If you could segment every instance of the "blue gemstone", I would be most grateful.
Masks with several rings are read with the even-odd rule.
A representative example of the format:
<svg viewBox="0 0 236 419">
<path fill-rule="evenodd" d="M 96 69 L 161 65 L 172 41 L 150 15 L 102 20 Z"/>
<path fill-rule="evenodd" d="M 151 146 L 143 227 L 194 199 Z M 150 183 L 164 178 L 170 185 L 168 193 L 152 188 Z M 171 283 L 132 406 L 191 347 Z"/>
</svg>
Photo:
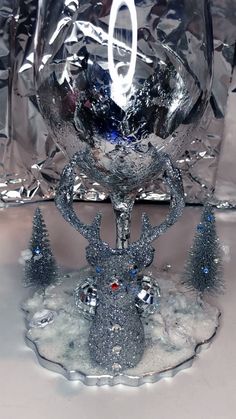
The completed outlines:
<svg viewBox="0 0 236 419">
<path fill-rule="evenodd" d="M 111 131 L 110 136 L 110 138 L 113 140 L 117 140 L 115 139 L 119 136 L 117 131 Z"/>
<path fill-rule="evenodd" d="M 137 275 L 138 271 L 137 269 L 131 269 L 130 271 L 130 275 L 131 277 L 135 277 Z"/>
<path fill-rule="evenodd" d="M 98 266 L 96 268 L 96 273 L 100 273 L 102 270 L 102 268 Z"/>
<path fill-rule="evenodd" d="M 197 231 L 200 232 L 200 233 L 205 231 L 205 228 L 203 224 L 198 224 L 197 227 Z"/>
<path fill-rule="evenodd" d="M 37 246 L 34 250 L 33 252 L 37 255 L 39 255 L 41 252 L 40 248 Z"/>
<path fill-rule="evenodd" d="M 209 269 L 206 267 L 202 267 L 202 271 L 203 269 L 204 274 L 208 274 L 209 273 Z"/>
<path fill-rule="evenodd" d="M 212 222 L 214 221 L 214 216 L 212 215 L 208 215 L 207 217 L 207 221 Z"/>
</svg>

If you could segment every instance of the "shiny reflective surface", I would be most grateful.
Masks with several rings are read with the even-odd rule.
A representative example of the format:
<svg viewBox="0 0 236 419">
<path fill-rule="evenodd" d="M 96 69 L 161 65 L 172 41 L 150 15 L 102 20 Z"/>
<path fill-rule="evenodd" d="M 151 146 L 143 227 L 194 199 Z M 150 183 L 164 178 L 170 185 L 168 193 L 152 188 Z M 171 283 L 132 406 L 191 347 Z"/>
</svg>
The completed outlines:
<svg viewBox="0 0 236 419">
<path fill-rule="evenodd" d="M 116 6 L 102 2 L 94 2 L 81 1 L 76 22 L 70 32 L 66 59 L 64 48 L 58 49 L 55 57 L 38 56 L 40 72 L 38 76 L 40 108 L 53 137 L 70 158 L 77 151 L 81 156 L 79 167 L 87 175 L 104 186 L 110 191 L 119 190 L 126 192 L 132 191 L 145 184 L 162 170 L 162 154 L 167 152 L 174 161 L 192 140 L 192 134 L 206 106 L 211 86 L 212 48 L 212 35 L 207 1 L 182 1 L 159 4 L 154 0 L 142 2 L 136 1 L 135 6 L 129 7 L 123 2 Z"/>
<path fill-rule="evenodd" d="M 65 37 L 65 31 L 73 20 L 72 26 L 76 26 L 76 4 L 72 1 L 57 0 L 56 4 L 50 1 L 40 3 L 36 0 L 22 0 L 18 9 L 16 2 L 6 0 L 1 2 L 0 9 L 0 24 L 2 31 L 0 35 L 0 112 L 1 142 L 0 157 L 1 161 L 0 172 L 1 179 L 0 190 L 1 202 L 26 202 L 41 199 L 53 198 L 58 176 L 66 162 L 66 158 L 47 134 L 47 129 L 36 105 L 35 97 L 34 66 L 32 59 L 35 48 L 35 32 L 37 27 L 40 33 L 39 42 L 44 61 L 55 56 L 55 44 L 49 42 L 54 34 L 55 43 L 60 46 L 63 42 L 63 57 L 69 56 L 70 48 L 70 29 Z M 231 75 L 233 59 L 236 27 L 235 22 L 235 5 L 227 0 L 212 0 L 211 5 L 214 34 L 214 74 L 212 99 L 204 116 L 201 120 L 200 129 L 194 136 L 195 141 L 187 146 L 187 152 L 180 157 L 178 163 L 181 167 L 184 178 L 185 191 L 188 202 L 202 202 L 214 188 L 220 148 L 223 138 L 223 132 L 226 100 Z M 103 187 L 96 182 L 92 182 L 83 174 L 79 175 L 76 184 L 76 196 L 84 200 L 103 200 L 106 195 Z M 161 200 L 166 199 L 166 191 L 158 179 L 150 183 L 140 194 L 142 199 Z M 225 173 L 229 183 L 233 189 L 231 178 L 228 174 L 227 163 Z M 174 36 L 175 26 L 171 27 L 168 33 L 169 38 Z M 48 12 L 53 8 L 53 13 Z M 9 124 L 12 132 L 9 132 Z"/>
</svg>

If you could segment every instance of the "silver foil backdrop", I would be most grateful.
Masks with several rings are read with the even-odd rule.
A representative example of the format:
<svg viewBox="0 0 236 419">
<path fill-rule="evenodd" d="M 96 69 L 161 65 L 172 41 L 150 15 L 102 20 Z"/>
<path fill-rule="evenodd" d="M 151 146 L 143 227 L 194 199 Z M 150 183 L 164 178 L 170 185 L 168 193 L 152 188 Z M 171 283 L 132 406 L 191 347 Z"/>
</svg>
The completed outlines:
<svg viewBox="0 0 236 419">
<path fill-rule="evenodd" d="M 38 110 L 35 98 L 34 75 L 34 34 L 42 27 L 42 15 L 46 16 L 46 23 L 43 28 L 41 41 L 49 55 L 52 48 L 56 49 L 58 44 L 67 39 L 65 35 L 69 26 L 75 24 L 77 1 L 50 0 L 41 2 L 34 0 L 0 0 L 0 187 L 1 203 L 15 203 L 52 198 L 62 169 L 66 162 L 66 158 L 47 133 L 46 127 Z M 226 144 L 222 147 L 226 106 L 229 87 L 231 79 L 236 37 L 236 0 L 213 0 L 212 5 L 215 56 L 214 61 L 214 76 L 213 89 L 210 103 L 204 116 L 195 139 L 179 161 L 179 167 L 183 170 L 185 191 L 187 196 L 187 202 L 192 203 L 201 202 L 214 191 L 217 177 L 219 159 L 221 150 L 225 150 Z M 78 198 L 92 200 L 103 200 L 106 196 L 102 188 L 96 183 L 90 182 L 82 173 L 78 178 L 75 192 Z M 140 198 L 166 200 L 166 194 L 161 182 L 157 181 L 144 191 L 140 191 Z M 52 44 L 47 43 L 47 39 L 53 39 Z M 216 199 L 221 199 L 219 192 Z"/>
</svg>

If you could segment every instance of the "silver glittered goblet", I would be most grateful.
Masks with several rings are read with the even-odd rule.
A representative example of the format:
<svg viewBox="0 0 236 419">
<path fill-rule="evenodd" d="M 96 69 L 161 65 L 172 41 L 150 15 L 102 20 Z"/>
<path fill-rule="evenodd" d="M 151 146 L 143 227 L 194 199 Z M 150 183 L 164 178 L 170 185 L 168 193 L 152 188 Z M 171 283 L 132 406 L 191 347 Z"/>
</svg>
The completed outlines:
<svg viewBox="0 0 236 419">
<path fill-rule="evenodd" d="M 142 188 L 163 170 L 163 153 L 168 155 L 174 163 L 192 140 L 192 134 L 205 108 L 211 87 L 212 65 L 212 36 L 208 0 L 138 1 L 91 1 L 83 0 L 76 11 L 77 15 L 67 34 L 63 33 L 61 49 L 56 49 L 54 59 L 49 60 L 46 53 L 39 58 L 40 70 L 38 74 L 38 94 L 41 111 L 52 135 L 59 147 L 71 158 L 77 152 L 77 162 L 80 170 L 95 181 L 99 182 L 109 192 L 117 217 L 117 247 L 128 247 L 130 215 L 137 190 Z"/>
<path fill-rule="evenodd" d="M 205 109 L 210 94 L 212 69 L 212 36 L 208 0 L 171 0 L 167 1 L 149 0 L 143 1 L 133 0 L 93 1 L 81 0 L 75 21 L 52 60 L 41 57 L 41 62 L 49 62 L 42 69 L 38 77 L 39 82 L 38 95 L 40 108 L 54 140 L 72 160 L 63 172 L 56 199 L 57 205 L 66 220 L 88 239 L 87 258 L 90 264 L 97 269 L 96 276 L 99 305 L 91 327 L 90 346 L 93 359 L 110 369 L 118 365 L 122 368 L 138 363 L 144 349 L 144 338 L 142 324 L 134 309 L 134 302 L 128 286 L 131 279 L 134 283 L 140 271 L 152 262 L 154 252 L 150 243 L 176 221 L 183 207 L 183 192 L 179 172 L 171 166 L 192 140 L 192 134 Z M 99 182 L 109 192 L 117 220 L 117 249 L 112 249 L 100 239 L 98 216 L 91 226 L 86 226 L 75 214 L 72 207 L 73 187 L 76 167 L 95 181 Z M 158 227 L 152 227 L 144 215 L 141 237 L 138 242 L 130 244 L 130 216 L 137 191 L 160 173 L 164 173 L 172 198 L 170 212 L 165 221 Z M 117 335 L 109 324 L 114 326 L 116 321 L 121 328 Z M 128 352 L 122 349 L 121 342 L 128 339 Z M 131 361 L 129 353 L 134 353 Z"/>
</svg>

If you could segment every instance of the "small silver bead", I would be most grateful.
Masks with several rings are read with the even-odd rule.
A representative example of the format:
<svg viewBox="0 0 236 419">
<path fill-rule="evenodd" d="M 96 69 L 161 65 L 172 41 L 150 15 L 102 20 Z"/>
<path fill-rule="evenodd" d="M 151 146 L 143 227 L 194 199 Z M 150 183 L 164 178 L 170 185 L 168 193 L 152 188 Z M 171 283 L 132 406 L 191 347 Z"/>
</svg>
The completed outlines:
<svg viewBox="0 0 236 419">
<path fill-rule="evenodd" d="M 119 372 L 121 369 L 122 368 L 120 364 L 118 363 L 114 363 L 112 366 L 113 371 L 115 372 Z"/>
<path fill-rule="evenodd" d="M 119 355 L 122 349 L 122 347 L 118 345 L 117 345 L 113 347 L 112 350 L 113 353 Z"/>
<path fill-rule="evenodd" d="M 111 330 L 115 332 L 117 332 L 123 329 L 122 328 L 119 324 L 114 324 L 113 326 L 112 324 Z"/>
</svg>

